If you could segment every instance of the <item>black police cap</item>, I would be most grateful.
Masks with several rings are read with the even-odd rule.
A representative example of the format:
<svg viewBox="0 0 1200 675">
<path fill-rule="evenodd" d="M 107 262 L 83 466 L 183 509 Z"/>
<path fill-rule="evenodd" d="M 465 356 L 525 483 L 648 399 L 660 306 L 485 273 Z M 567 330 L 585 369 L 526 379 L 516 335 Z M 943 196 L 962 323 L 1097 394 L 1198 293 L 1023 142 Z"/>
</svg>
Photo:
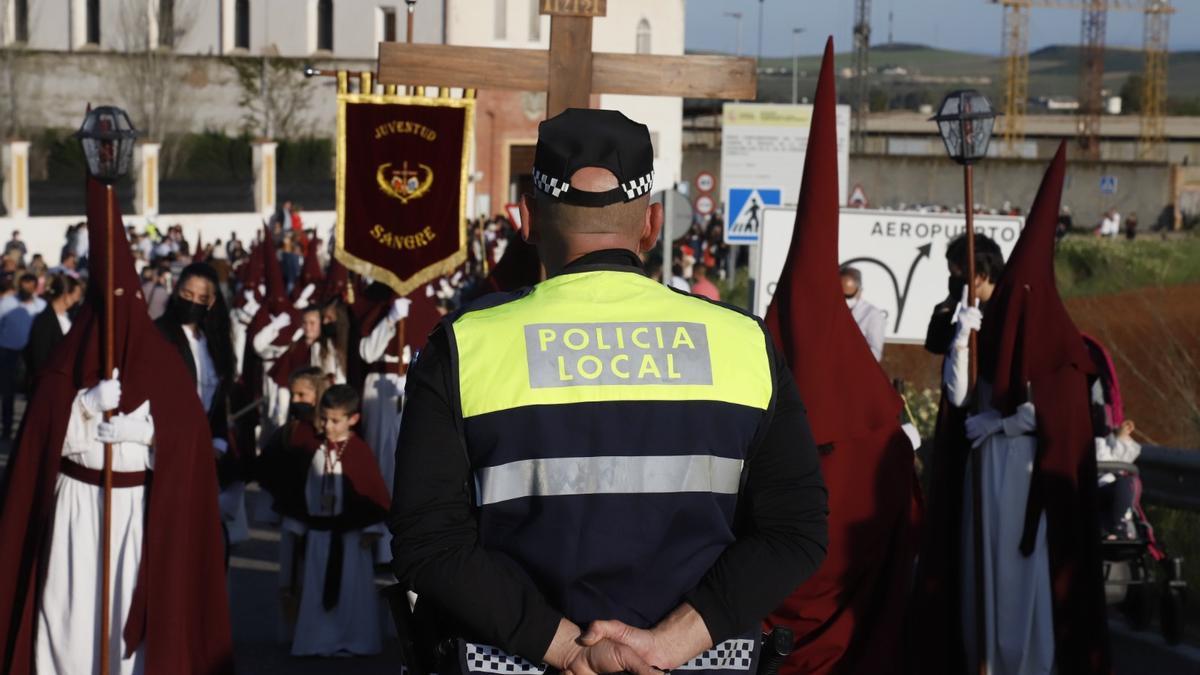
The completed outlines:
<svg viewBox="0 0 1200 675">
<path fill-rule="evenodd" d="M 600 207 L 620 202 L 628 202 L 650 193 L 653 185 L 653 150 L 647 125 L 635 122 L 618 111 L 570 108 L 540 124 L 533 171 L 534 184 L 541 198 L 548 198 L 577 206 Z M 620 187 L 604 192 L 580 191 L 570 184 L 570 179 L 577 170 L 589 167 L 608 169 L 616 176 Z"/>
</svg>

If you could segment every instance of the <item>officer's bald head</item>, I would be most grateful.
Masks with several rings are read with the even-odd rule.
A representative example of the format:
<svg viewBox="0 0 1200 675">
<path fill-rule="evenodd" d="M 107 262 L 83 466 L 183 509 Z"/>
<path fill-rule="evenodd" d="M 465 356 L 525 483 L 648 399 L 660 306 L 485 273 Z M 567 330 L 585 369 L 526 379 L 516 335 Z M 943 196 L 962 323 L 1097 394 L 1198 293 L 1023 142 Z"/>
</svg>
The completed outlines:
<svg viewBox="0 0 1200 675">
<path fill-rule="evenodd" d="M 612 248 L 622 248 L 641 253 L 653 247 L 660 231 L 663 217 L 661 205 L 651 204 L 649 194 L 603 206 L 581 206 L 554 199 L 542 192 L 522 199 L 522 232 L 528 241 L 537 245 L 549 272 L 554 274 L 553 259 L 563 257 L 562 264 L 590 251 Z M 603 193 L 619 188 L 618 178 L 606 168 L 585 167 L 576 171 L 569 179 L 572 191 Z"/>
</svg>

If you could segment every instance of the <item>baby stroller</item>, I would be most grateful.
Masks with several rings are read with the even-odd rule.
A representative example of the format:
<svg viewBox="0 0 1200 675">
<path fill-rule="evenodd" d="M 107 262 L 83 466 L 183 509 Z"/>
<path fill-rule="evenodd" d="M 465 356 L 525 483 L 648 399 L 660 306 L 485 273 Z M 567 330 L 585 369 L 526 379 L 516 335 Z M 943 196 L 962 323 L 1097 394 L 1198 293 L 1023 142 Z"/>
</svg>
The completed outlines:
<svg viewBox="0 0 1200 675">
<path fill-rule="evenodd" d="M 1167 644 L 1176 645 L 1182 640 L 1187 585 L 1183 578 L 1183 558 L 1169 556 L 1164 545 L 1158 541 L 1140 503 L 1141 483 L 1136 465 L 1123 462 L 1098 462 L 1098 470 L 1101 477 L 1111 475 L 1122 481 L 1129 481 L 1133 488 L 1133 499 L 1128 515 L 1117 532 L 1102 529 L 1101 550 L 1107 603 L 1118 606 L 1135 630 L 1145 630 L 1151 626 L 1157 605 L 1161 632 Z"/>
<path fill-rule="evenodd" d="M 1145 631 L 1150 625 L 1158 607 L 1161 633 L 1168 644 L 1177 645 L 1182 639 L 1187 586 L 1182 574 L 1183 558 L 1169 556 L 1164 545 L 1158 540 L 1141 504 L 1142 484 L 1138 468 L 1134 462 L 1141 447 L 1128 436 L 1133 424 L 1125 421 L 1114 367 L 1108 353 L 1099 342 L 1085 335 L 1084 339 L 1099 374 L 1092 386 L 1093 427 L 1096 438 L 1098 476 L 1101 511 L 1098 515 L 1101 535 L 1101 550 L 1107 603 L 1120 608 L 1135 629 Z"/>
</svg>

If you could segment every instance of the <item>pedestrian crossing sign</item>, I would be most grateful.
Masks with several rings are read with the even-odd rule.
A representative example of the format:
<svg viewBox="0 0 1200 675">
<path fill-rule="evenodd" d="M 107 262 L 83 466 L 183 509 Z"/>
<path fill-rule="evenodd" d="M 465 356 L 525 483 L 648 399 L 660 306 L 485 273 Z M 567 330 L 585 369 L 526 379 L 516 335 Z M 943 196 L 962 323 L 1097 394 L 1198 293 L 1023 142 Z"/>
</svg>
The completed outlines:
<svg viewBox="0 0 1200 675">
<path fill-rule="evenodd" d="M 777 188 L 730 188 L 728 192 L 727 205 L 727 213 L 732 214 L 725 232 L 725 242 L 729 244 L 758 244 L 760 237 L 765 207 L 782 205 L 782 190 Z"/>
</svg>

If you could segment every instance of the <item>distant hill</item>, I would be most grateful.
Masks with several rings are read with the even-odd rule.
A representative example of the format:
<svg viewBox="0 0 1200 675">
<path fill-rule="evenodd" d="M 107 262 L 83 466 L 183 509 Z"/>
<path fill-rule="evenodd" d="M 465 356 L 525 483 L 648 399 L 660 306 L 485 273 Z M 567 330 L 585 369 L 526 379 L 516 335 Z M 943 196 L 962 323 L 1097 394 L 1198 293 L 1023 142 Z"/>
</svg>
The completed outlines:
<svg viewBox="0 0 1200 675">
<path fill-rule="evenodd" d="M 872 89 L 877 89 L 876 98 L 885 98 L 891 103 L 937 102 L 949 89 L 964 86 L 980 89 L 1000 105 L 1004 82 L 1004 58 L 992 55 L 944 50 L 918 44 L 896 43 L 873 46 L 871 51 Z M 1073 44 L 1042 48 L 1030 54 L 1030 96 L 1077 96 L 1080 84 L 1081 49 Z M 1170 99 L 1190 100 L 1200 98 L 1200 50 L 1171 53 L 1168 60 L 1168 95 Z M 1105 57 L 1105 89 L 1117 95 L 1129 77 L 1142 74 L 1143 55 L 1138 49 L 1108 48 Z M 792 60 L 788 58 L 766 58 L 762 66 L 776 70 L 776 74 L 760 76 L 760 100 L 790 101 Z M 820 61 L 819 55 L 807 55 L 798 60 L 800 74 L 798 90 L 801 97 L 811 98 Z M 840 72 L 853 66 L 853 53 L 844 52 L 836 55 L 836 69 Z M 850 92 L 842 79 L 841 97 L 844 101 Z"/>
</svg>

